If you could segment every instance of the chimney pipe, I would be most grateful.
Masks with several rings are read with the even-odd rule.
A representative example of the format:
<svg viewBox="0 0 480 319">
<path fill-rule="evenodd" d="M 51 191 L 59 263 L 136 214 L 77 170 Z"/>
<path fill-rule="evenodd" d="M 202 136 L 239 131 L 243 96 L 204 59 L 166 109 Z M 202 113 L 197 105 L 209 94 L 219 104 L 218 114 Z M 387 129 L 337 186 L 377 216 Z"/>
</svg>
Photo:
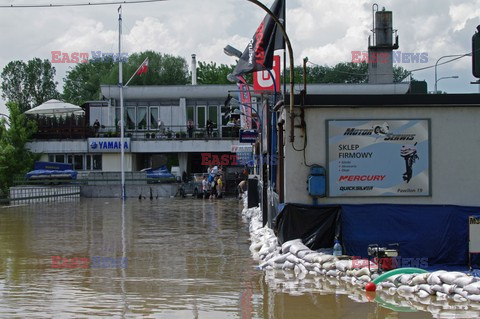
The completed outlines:
<svg viewBox="0 0 480 319">
<path fill-rule="evenodd" d="M 197 85 L 197 73 L 196 66 L 197 68 L 196 61 L 196 54 L 193 54 L 191 55 L 192 59 L 191 63 L 192 73 L 192 85 Z"/>
</svg>

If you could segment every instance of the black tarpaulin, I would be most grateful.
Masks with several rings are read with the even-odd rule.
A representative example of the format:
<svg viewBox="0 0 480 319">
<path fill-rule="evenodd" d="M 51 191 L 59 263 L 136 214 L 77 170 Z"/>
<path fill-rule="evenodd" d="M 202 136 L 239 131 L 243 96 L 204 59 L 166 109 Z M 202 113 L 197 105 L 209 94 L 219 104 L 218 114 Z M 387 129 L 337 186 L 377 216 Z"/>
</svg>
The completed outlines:
<svg viewBox="0 0 480 319">
<path fill-rule="evenodd" d="M 310 249 L 315 250 L 321 248 L 330 248 L 333 246 L 334 238 L 340 222 L 340 206 L 336 205 L 332 206 L 316 206 L 296 204 L 286 204 L 280 212 L 273 222 L 273 228 L 280 244 L 290 240 L 300 238 Z"/>
</svg>

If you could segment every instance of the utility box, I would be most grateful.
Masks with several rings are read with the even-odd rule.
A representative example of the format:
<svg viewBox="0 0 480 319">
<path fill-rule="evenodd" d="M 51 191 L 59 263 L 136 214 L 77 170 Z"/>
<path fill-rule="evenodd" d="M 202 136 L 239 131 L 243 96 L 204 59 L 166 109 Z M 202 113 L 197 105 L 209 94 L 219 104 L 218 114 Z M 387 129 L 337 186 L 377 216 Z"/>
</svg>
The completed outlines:
<svg viewBox="0 0 480 319">
<path fill-rule="evenodd" d="M 310 196 L 317 197 L 326 197 L 326 183 L 325 168 L 321 166 L 315 165 L 311 167 L 310 174 L 307 179 L 307 190 Z"/>
</svg>

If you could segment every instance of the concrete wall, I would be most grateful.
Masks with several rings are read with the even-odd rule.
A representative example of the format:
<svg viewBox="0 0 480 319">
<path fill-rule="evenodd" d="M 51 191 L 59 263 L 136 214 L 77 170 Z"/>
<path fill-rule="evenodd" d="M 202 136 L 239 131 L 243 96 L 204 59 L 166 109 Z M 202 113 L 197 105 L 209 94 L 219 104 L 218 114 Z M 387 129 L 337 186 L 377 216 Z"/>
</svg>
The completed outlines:
<svg viewBox="0 0 480 319">
<path fill-rule="evenodd" d="M 480 115 L 480 108 L 470 107 L 417 107 L 353 108 L 328 108 L 306 109 L 305 120 L 307 125 L 308 143 L 306 151 L 307 164 L 317 164 L 327 168 L 326 139 L 326 120 L 343 119 L 355 120 L 370 119 L 430 119 L 430 155 L 431 197 L 392 197 L 320 198 L 318 203 L 323 204 L 341 203 L 346 204 L 384 203 L 409 204 L 448 204 L 480 206 L 480 197 L 478 193 L 480 173 L 480 166 L 478 162 L 480 155 L 480 133 L 478 122 Z M 309 174 L 309 168 L 304 165 L 303 153 L 292 150 L 292 145 L 289 141 L 290 129 L 287 116 L 285 131 L 285 202 L 312 204 L 312 200 L 306 190 L 306 181 Z M 303 141 L 301 129 L 296 128 L 295 133 L 295 149 L 303 149 Z"/>
<path fill-rule="evenodd" d="M 121 170 L 121 158 L 120 153 L 103 153 L 102 156 L 102 171 L 105 172 L 120 172 Z M 124 170 L 127 171 L 132 171 L 132 167 L 133 163 L 132 158 L 132 154 L 130 153 L 125 153 L 124 158 Z"/>
<path fill-rule="evenodd" d="M 156 184 L 134 185 L 130 185 L 126 184 L 126 196 L 130 198 L 137 198 L 141 196 L 148 200 L 150 196 L 150 189 L 154 199 L 173 196 L 177 193 L 178 185 L 179 184 L 174 183 L 170 184 Z M 93 198 L 121 198 L 121 188 L 119 184 L 116 185 L 81 185 L 80 192 L 82 197 Z"/>
</svg>

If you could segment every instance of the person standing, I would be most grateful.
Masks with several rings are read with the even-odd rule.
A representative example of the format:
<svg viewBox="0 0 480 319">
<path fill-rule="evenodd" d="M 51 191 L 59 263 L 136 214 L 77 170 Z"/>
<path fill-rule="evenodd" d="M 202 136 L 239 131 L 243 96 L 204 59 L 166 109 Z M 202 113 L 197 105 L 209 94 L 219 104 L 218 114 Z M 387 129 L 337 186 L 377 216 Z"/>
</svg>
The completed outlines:
<svg viewBox="0 0 480 319">
<path fill-rule="evenodd" d="M 99 135 L 100 124 L 98 119 L 96 119 L 93 125 L 95 132 L 95 136 L 98 137 Z"/>
<path fill-rule="evenodd" d="M 213 132 L 213 122 L 211 120 L 207 120 L 206 126 L 207 130 L 207 136 L 210 137 L 211 137 L 211 136 Z"/>
<path fill-rule="evenodd" d="M 204 176 L 202 181 L 202 185 L 203 197 L 204 199 L 208 197 L 208 193 L 209 185 L 208 181 L 207 176 Z"/>
<path fill-rule="evenodd" d="M 223 194 L 223 186 L 222 175 L 220 175 L 218 176 L 217 185 L 217 198 L 222 198 Z"/>
<path fill-rule="evenodd" d="M 165 133 L 165 127 L 163 122 L 159 117 L 158 122 L 159 137 L 160 136 L 162 136 L 163 137 Z"/>
<path fill-rule="evenodd" d="M 189 137 L 190 138 L 194 137 L 193 136 L 194 124 L 192 120 L 190 118 L 187 123 L 187 129 Z"/>
</svg>

